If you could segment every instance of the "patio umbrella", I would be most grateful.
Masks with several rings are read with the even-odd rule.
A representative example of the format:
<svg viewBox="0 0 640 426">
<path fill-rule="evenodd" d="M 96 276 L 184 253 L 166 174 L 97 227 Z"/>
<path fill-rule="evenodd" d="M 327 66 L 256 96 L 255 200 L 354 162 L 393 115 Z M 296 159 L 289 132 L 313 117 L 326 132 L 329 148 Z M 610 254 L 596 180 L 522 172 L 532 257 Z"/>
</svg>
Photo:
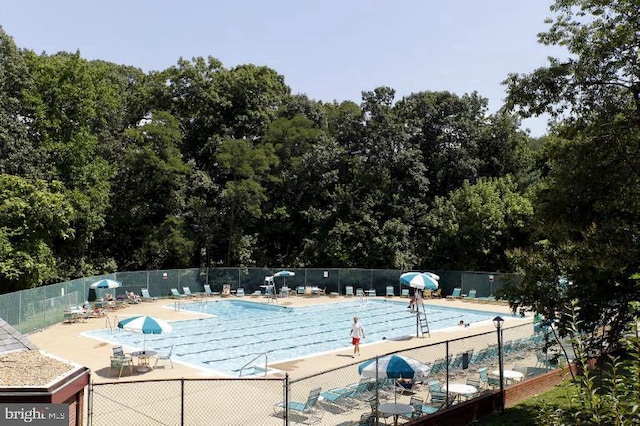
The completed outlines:
<svg viewBox="0 0 640 426">
<path fill-rule="evenodd" d="M 163 320 L 150 316 L 135 316 L 124 319 L 118 322 L 118 327 L 124 330 L 143 334 L 143 352 L 144 354 L 146 343 L 146 334 L 158 334 L 167 333 L 172 331 L 172 326 Z"/>
<path fill-rule="evenodd" d="M 89 288 L 98 289 L 109 289 L 121 287 L 122 285 L 120 282 L 108 279 L 103 279 L 98 281 L 91 284 Z"/>
<path fill-rule="evenodd" d="M 413 358 L 403 355 L 393 354 L 378 358 L 378 365 L 377 376 L 396 379 L 400 378 L 411 379 L 418 381 L 424 379 L 428 374 L 431 367 Z M 376 378 L 376 358 L 363 362 L 358 367 L 359 374 L 366 378 Z"/>
<path fill-rule="evenodd" d="M 295 276 L 295 272 L 284 270 L 282 271 L 277 272 L 272 276 L 277 277 L 283 277 L 283 286 L 287 285 L 286 284 L 286 277 Z"/>
<path fill-rule="evenodd" d="M 438 276 L 427 272 L 424 273 L 420 272 L 409 272 L 401 275 L 400 279 L 400 283 L 414 288 L 422 290 L 426 289 L 431 290 L 437 290 L 439 286 L 436 277 L 435 279 L 433 275 Z"/>
</svg>

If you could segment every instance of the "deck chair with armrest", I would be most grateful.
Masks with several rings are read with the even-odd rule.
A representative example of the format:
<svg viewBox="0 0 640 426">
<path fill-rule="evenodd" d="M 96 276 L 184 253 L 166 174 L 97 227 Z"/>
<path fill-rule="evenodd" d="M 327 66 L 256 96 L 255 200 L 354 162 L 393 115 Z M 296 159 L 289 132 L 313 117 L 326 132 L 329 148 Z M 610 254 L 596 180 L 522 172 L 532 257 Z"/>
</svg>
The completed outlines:
<svg viewBox="0 0 640 426">
<path fill-rule="evenodd" d="M 394 290 L 393 286 L 387 286 L 386 288 L 385 297 L 393 297 L 394 295 Z"/>
<path fill-rule="evenodd" d="M 173 350 L 174 350 L 174 346 L 171 346 L 170 350 L 166 353 L 160 352 L 156 354 L 156 360 L 153 368 L 155 369 L 157 365 L 160 360 L 169 361 L 172 369 L 173 369 L 173 366 L 171 358 Z"/>
<path fill-rule="evenodd" d="M 408 299 L 409 295 L 409 289 L 407 288 L 403 288 L 401 291 L 401 297 L 407 297 Z"/>
<path fill-rule="evenodd" d="M 298 415 L 303 416 L 308 418 L 308 420 L 304 422 L 307 424 L 318 423 L 321 421 L 324 411 L 317 405 L 321 392 L 321 388 L 314 388 L 309 393 L 306 402 L 291 401 L 287 404 L 283 401 L 275 404 L 273 408 L 274 412 L 277 416 L 282 416 L 285 409 L 287 409 L 291 412 Z"/>
<path fill-rule="evenodd" d="M 172 299 L 173 298 L 183 298 L 187 297 L 186 295 L 179 293 L 178 289 L 176 288 L 171 288 L 170 290 Z"/>
<path fill-rule="evenodd" d="M 236 296 L 238 297 L 242 297 L 246 295 L 245 294 L 244 288 L 238 288 L 236 292 Z"/>
<path fill-rule="evenodd" d="M 353 286 L 346 286 L 345 289 L 345 296 L 350 297 L 354 296 L 354 291 Z"/>
<path fill-rule="evenodd" d="M 141 300 L 144 301 L 153 301 L 157 300 L 157 298 L 150 295 L 149 290 L 148 288 L 142 288 L 141 291 Z"/>
<path fill-rule="evenodd" d="M 361 288 L 357 288 L 356 291 L 356 297 L 365 297 L 365 294 L 363 289 Z"/>
<path fill-rule="evenodd" d="M 442 289 L 440 288 L 439 288 L 436 290 L 431 292 L 430 297 L 433 298 L 441 298 L 442 293 Z"/>
<path fill-rule="evenodd" d="M 111 356 L 110 359 L 109 377 L 114 369 L 118 371 L 118 378 L 120 378 L 125 368 L 128 367 L 130 375 L 133 371 L 133 362 L 131 358 L 123 358 L 115 356 Z"/>
</svg>

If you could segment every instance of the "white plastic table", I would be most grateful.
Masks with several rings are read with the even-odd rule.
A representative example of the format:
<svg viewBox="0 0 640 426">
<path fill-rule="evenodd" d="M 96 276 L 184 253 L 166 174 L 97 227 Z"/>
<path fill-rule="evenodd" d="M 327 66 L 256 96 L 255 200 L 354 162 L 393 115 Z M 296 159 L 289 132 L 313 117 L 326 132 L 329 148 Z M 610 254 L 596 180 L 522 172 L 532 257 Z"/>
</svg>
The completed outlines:
<svg viewBox="0 0 640 426">
<path fill-rule="evenodd" d="M 505 379 L 513 381 L 520 380 L 524 377 L 524 374 L 520 372 L 512 370 L 503 370 L 503 376 Z M 500 374 L 499 370 L 490 371 L 492 375 L 499 376 Z"/>
<path fill-rule="evenodd" d="M 446 385 L 442 387 L 442 391 L 450 393 L 456 394 L 459 400 L 463 395 L 467 396 L 475 394 L 479 390 L 475 387 L 470 385 L 459 383 L 450 383 L 448 387 Z"/>
<path fill-rule="evenodd" d="M 397 425 L 399 415 L 408 414 L 414 412 L 414 408 L 411 404 L 395 403 L 384 403 L 378 405 L 378 411 L 384 414 L 391 415 L 394 417 L 394 425 L 398 426 Z"/>
</svg>

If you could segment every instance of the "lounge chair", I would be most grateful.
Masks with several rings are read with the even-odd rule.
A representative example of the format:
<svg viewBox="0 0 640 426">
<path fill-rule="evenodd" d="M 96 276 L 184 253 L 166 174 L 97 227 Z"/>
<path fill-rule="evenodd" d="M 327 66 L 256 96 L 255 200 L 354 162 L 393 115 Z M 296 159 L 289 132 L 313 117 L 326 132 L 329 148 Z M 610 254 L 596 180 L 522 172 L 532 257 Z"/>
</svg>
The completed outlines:
<svg viewBox="0 0 640 426">
<path fill-rule="evenodd" d="M 207 296 L 219 296 L 220 294 L 220 292 L 214 292 L 211 290 L 211 286 L 209 284 L 205 284 L 204 287 L 204 295 Z"/>
<path fill-rule="evenodd" d="M 130 374 L 133 372 L 133 363 L 131 358 L 127 359 L 114 356 L 111 356 L 110 361 L 109 376 L 111 376 L 111 373 L 114 369 L 118 371 L 118 378 L 120 378 L 125 368 L 125 367 L 129 366 Z"/>
<path fill-rule="evenodd" d="M 296 295 L 299 296 L 304 296 L 305 287 L 303 286 L 298 286 L 296 289 Z"/>
<path fill-rule="evenodd" d="M 433 298 L 441 298 L 442 290 L 443 289 L 439 288 L 436 290 L 431 292 L 430 297 Z"/>
<path fill-rule="evenodd" d="M 150 295 L 149 290 L 148 288 L 142 288 L 141 291 L 141 300 L 144 301 L 153 301 L 157 300 L 157 298 Z"/>
<path fill-rule="evenodd" d="M 283 286 L 280 290 L 280 297 L 286 298 L 284 297 L 289 297 L 291 293 L 291 289 L 289 287 Z"/>
<path fill-rule="evenodd" d="M 460 288 L 454 288 L 454 289 L 451 295 L 448 295 L 447 298 L 460 298 L 463 296 L 461 295 L 462 289 Z"/>
<path fill-rule="evenodd" d="M 476 293 L 477 293 L 476 289 L 471 289 L 466 297 L 466 299 L 476 299 Z"/>
<path fill-rule="evenodd" d="M 356 297 L 364 297 L 365 295 L 364 290 L 361 288 L 357 288 L 356 291 Z"/>
<path fill-rule="evenodd" d="M 394 295 L 394 290 L 393 286 L 387 286 L 386 288 L 385 297 L 393 297 Z"/>
<path fill-rule="evenodd" d="M 178 289 L 176 288 L 171 288 L 170 290 L 172 299 L 173 298 L 183 298 L 187 297 L 186 295 L 179 293 Z"/>
<path fill-rule="evenodd" d="M 171 358 L 174 347 L 173 345 L 167 353 L 160 353 L 156 354 L 156 360 L 153 368 L 155 369 L 158 363 L 158 361 L 162 360 L 169 361 L 172 369 L 173 369 L 173 366 Z"/>
<path fill-rule="evenodd" d="M 221 297 L 229 297 L 231 294 L 230 285 L 228 284 L 224 284 L 222 290 Z"/>
<path fill-rule="evenodd" d="M 354 296 L 354 291 L 353 286 L 346 286 L 345 289 L 345 296 L 350 297 Z"/>
<path fill-rule="evenodd" d="M 238 297 L 242 297 L 246 295 L 245 294 L 244 288 L 238 288 L 236 292 L 236 296 Z"/>
<path fill-rule="evenodd" d="M 183 288 L 183 292 L 185 296 L 190 297 L 195 297 L 198 295 L 196 294 L 191 292 L 190 287 L 181 287 Z"/>
<path fill-rule="evenodd" d="M 278 403 L 274 405 L 274 413 L 280 417 L 286 408 L 291 412 L 308 418 L 307 424 L 317 423 L 321 421 L 324 411 L 318 407 L 317 403 L 321 392 L 321 388 L 315 388 L 310 391 L 306 402 L 290 401 L 286 406 L 284 401 Z"/>
<path fill-rule="evenodd" d="M 401 297 L 407 297 L 408 299 L 409 295 L 409 289 L 407 288 L 403 288 L 401 292 Z"/>
<path fill-rule="evenodd" d="M 262 294 L 261 290 L 255 290 L 251 295 L 251 297 L 258 297 L 262 296 Z"/>
</svg>

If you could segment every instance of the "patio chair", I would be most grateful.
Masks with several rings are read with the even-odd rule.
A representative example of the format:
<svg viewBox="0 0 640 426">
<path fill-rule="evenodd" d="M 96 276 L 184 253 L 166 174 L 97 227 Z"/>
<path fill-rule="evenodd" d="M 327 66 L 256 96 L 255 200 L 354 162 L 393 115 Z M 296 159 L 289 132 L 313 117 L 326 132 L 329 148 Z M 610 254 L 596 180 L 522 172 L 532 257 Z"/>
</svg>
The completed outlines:
<svg viewBox="0 0 640 426">
<path fill-rule="evenodd" d="M 357 288 L 356 291 L 356 297 L 364 297 L 365 295 L 364 290 L 361 288 Z"/>
<path fill-rule="evenodd" d="M 303 286 L 299 286 L 296 288 L 296 292 L 297 296 L 304 296 L 305 291 L 305 287 Z"/>
<path fill-rule="evenodd" d="M 345 296 L 350 297 L 354 296 L 354 291 L 353 286 L 346 286 L 345 289 Z"/>
<path fill-rule="evenodd" d="M 371 409 L 371 415 L 375 420 L 376 415 L 378 419 L 383 419 L 386 425 L 386 420 L 393 417 L 393 414 L 383 413 L 378 410 L 378 398 L 375 397 L 369 398 L 369 402 Z"/>
<path fill-rule="evenodd" d="M 394 295 L 394 290 L 393 286 L 387 286 L 386 288 L 385 297 L 393 297 Z"/>
<path fill-rule="evenodd" d="M 461 295 L 462 289 L 457 287 L 458 288 L 454 288 L 452 294 L 447 296 L 447 298 L 453 298 L 455 299 L 460 298 L 463 296 Z"/>
<path fill-rule="evenodd" d="M 261 290 L 255 290 L 252 294 L 251 292 L 251 297 L 258 297 L 262 296 L 262 294 Z"/>
<path fill-rule="evenodd" d="M 129 353 L 125 353 L 123 348 L 121 345 L 117 345 L 112 348 L 112 356 L 115 357 L 126 360 L 131 361 L 132 361 L 132 357 Z"/>
<path fill-rule="evenodd" d="M 409 289 L 407 288 L 403 288 L 401 291 L 401 297 L 407 297 L 408 299 L 409 295 Z"/>
<path fill-rule="evenodd" d="M 169 361 L 172 369 L 173 369 L 173 366 L 171 358 L 174 347 L 173 345 L 167 353 L 157 353 L 156 356 L 156 360 L 153 368 L 155 369 L 157 365 L 160 360 Z"/>
<path fill-rule="evenodd" d="M 128 366 L 130 375 L 133 371 L 133 363 L 131 358 L 128 359 L 115 356 L 111 356 L 110 361 L 109 375 L 111 377 L 113 369 L 118 371 L 118 378 L 120 378 L 125 368 Z"/>
<path fill-rule="evenodd" d="M 421 397 L 415 396 L 411 396 L 409 403 L 413 408 L 413 412 L 406 414 L 401 414 L 400 417 L 407 420 L 417 419 L 423 416 L 423 409 L 424 401 Z"/>
<path fill-rule="evenodd" d="M 318 407 L 317 403 L 321 392 L 321 388 L 314 388 L 309 393 L 306 402 L 291 401 L 285 405 L 284 401 L 275 404 L 273 408 L 276 415 L 281 416 L 286 409 L 294 413 L 308 418 L 308 424 L 317 423 L 321 421 L 324 411 Z"/>
<path fill-rule="evenodd" d="M 238 297 L 242 297 L 246 295 L 245 294 L 244 288 L 238 288 L 236 292 L 236 296 Z"/>
<path fill-rule="evenodd" d="M 179 293 L 178 289 L 176 288 L 171 288 L 170 290 L 171 294 L 170 298 L 183 298 L 187 297 L 186 295 Z"/>
<path fill-rule="evenodd" d="M 149 290 L 148 288 L 142 288 L 141 291 L 141 300 L 144 301 L 153 301 L 157 300 L 157 298 L 150 295 Z"/>
<path fill-rule="evenodd" d="M 466 297 L 466 299 L 477 299 L 476 294 L 477 293 L 476 289 L 471 289 Z"/>
<path fill-rule="evenodd" d="M 443 289 L 439 288 L 436 290 L 431 292 L 430 295 L 431 298 L 441 298 L 442 296 L 442 290 Z"/>
</svg>

